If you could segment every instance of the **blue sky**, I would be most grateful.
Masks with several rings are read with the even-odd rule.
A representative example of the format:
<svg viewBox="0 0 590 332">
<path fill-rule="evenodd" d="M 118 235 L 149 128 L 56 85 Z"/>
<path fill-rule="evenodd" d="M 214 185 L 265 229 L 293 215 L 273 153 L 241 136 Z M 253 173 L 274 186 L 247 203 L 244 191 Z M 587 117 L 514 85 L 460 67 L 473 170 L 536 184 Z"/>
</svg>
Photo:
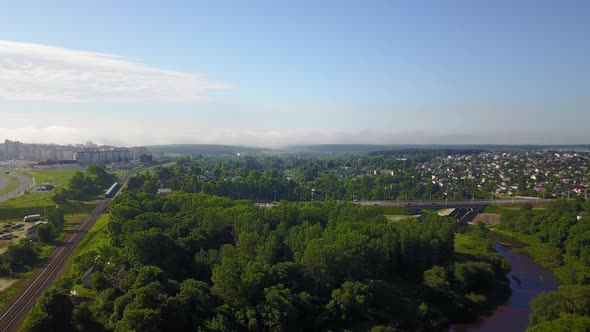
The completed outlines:
<svg viewBox="0 0 590 332">
<path fill-rule="evenodd" d="M 0 13 L 0 136 L 32 142 L 73 143 L 90 139 L 106 144 L 210 143 L 270 146 L 317 143 L 472 143 L 545 144 L 590 143 L 590 42 L 590 1 L 265 1 L 24 1 L 3 3 Z"/>
</svg>

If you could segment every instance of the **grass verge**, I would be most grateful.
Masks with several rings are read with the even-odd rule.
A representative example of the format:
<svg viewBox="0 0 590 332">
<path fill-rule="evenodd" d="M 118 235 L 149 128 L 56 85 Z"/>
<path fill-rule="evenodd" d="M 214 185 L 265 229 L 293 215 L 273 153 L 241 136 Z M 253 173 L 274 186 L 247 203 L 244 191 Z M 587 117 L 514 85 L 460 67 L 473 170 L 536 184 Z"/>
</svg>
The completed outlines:
<svg viewBox="0 0 590 332">
<path fill-rule="evenodd" d="M 100 217 L 84 237 L 78 244 L 66 263 L 65 273 L 66 277 L 75 274 L 73 263 L 74 258 L 89 251 L 97 249 L 102 246 L 109 244 L 108 228 L 109 218 L 109 214 L 102 214 Z"/>
<path fill-rule="evenodd" d="M 0 190 L 0 195 L 3 195 L 13 190 L 19 186 L 19 180 L 3 174 L 0 174 L 0 176 L 5 178 L 9 180 L 7 186 L 1 189 Z"/>
<path fill-rule="evenodd" d="M 559 249 L 552 247 L 550 245 L 543 243 L 536 237 L 532 235 L 527 235 L 496 228 L 492 228 L 492 231 L 499 236 L 500 241 L 509 243 L 523 252 L 531 256 L 536 263 L 555 272 L 555 270 L 563 265 L 563 260 L 559 251 Z"/>
</svg>

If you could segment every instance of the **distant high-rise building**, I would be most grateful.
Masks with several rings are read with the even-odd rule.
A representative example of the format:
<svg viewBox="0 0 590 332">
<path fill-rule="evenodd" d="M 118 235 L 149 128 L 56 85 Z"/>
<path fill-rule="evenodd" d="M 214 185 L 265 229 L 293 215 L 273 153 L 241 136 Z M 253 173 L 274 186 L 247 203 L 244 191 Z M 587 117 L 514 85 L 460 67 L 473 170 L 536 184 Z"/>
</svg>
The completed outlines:
<svg viewBox="0 0 590 332">
<path fill-rule="evenodd" d="M 119 162 L 128 161 L 133 159 L 131 149 L 125 148 L 115 148 L 117 149 L 101 150 L 91 150 L 79 151 L 74 154 L 74 159 L 82 164 L 96 163 L 100 163 L 102 164 L 112 162 Z"/>
<path fill-rule="evenodd" d="M 147 147 L 120 148 L 109 146 L 103 146 L 99 147 L 89 140 L 85 145 L 68 146 L 64 146 L 52 144 L 24 144 L 20 142 L 6 139 L 4 144 L 0 144 L 0 158 L 15 159 L 19 159 L 42 162 L 61 161 L 70 161 L 75 160 L 82 164 L 95 163 L 121 162 L 139 159 L 141 155 L 147 153 Z"/>
<path fill-rule="evenodd" d="M 146 147 L 132 147 L 131 150 L 131 158 L 134 160 L 139 160 L 141 155 L 144 154 L 148 154 L 147 149 Z"/>
<path fill-rule="evenodd" d="M 6 139 L 4 144 L 5 146 L 5 152 L 6 158 L 11 159 L 21 159 L 21 143 L 17 141 L 11 141 L 7 139 Z"/>
</svg>

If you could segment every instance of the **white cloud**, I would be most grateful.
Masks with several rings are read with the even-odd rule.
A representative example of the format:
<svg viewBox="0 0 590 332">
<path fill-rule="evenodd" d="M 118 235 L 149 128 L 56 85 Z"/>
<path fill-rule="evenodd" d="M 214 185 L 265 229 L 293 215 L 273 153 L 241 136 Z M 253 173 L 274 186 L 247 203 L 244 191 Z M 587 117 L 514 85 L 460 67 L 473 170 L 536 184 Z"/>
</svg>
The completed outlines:
<svg viewBox="0 0 590 332">
<path fill-rule="evenodd" d="M 101 101 L 118 102 L 141 101 L 197 101 L 203 99 L 206 92 L 233 88 L 229 84 L 214 82 L 194 74 L 155 68 L 115 55 L 71 50 L 45 45 L 4 41 L 0 41 L 0 100 L 29 101 L 59 101 L 72 102 Z"/>
</svg>

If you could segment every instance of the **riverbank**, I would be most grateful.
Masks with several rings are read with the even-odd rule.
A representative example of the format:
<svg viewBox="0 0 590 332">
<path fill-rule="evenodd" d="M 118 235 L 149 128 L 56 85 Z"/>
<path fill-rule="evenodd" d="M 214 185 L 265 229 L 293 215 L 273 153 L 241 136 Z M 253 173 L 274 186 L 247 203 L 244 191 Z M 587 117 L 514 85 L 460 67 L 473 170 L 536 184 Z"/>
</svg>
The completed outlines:
<svg viewBox="0 0 590 332">
<path fill-rule="evenodd" d="M 556 290 L 559 285 L 551 270 L 542 266 L 534 261 L 531 255 L 525 252 L 527 244 L 515 238 L 500 233 L 500 238 L 496 245 L 497 252 L 504 258 L 510 262 L 512 269 L 507 275 L 512 293 L 508 301 L 497 307 L 491 315 L 481 317 L 475 322 L 463 324 L 456 324 L 451 327 L 451 331 L 457 332 L 470 331 L 486 332 L 496 331 L 511 332 L 524 331 L 529 325 L 529 316 L 531 312 L 530 301 L 541 293 Z"/>
<path fill-rule="evenodd" d="M 505 243 L 522 252 L 529 255 L 536 263 L 543 267 L 551 270 L 555 274 L 558 268 L 563 267 L 563 259 L 558 249 L 540 241 L 535 235 L 527 235 L 501 229 L 495 227 L 491 229 L 498 238 L 501 243 Z"/>
</svg>

